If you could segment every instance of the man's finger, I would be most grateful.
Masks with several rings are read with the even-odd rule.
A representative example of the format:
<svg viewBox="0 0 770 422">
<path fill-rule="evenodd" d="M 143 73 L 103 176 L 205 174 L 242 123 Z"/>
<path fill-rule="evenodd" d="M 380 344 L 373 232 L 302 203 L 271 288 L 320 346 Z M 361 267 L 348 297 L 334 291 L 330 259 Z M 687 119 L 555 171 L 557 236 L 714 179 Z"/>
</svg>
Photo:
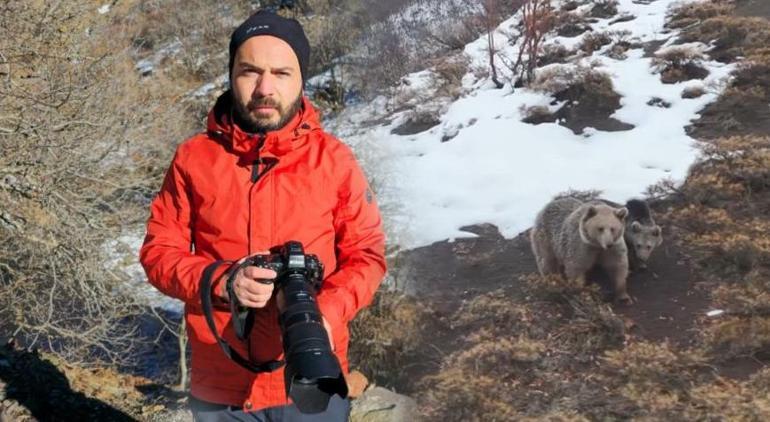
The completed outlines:
<svg viewBox="0 0 770 422">
<path fill-rule="evenodd" d="M 244 292 L 241 296 L 245 302 L 260 303 L 264 304 L 268 302 L 270 298 L 270 295 L 260 294 L 254 294 L 246 292 Z"/>
<path fill-rule="evenodd" d="M 268 296 L 272 294 L 274 290 L 274 285 L 262 283 L 248 278 L 241 278 L 237 283 L 237 287 L 241 290 L 248 292 L 252 294 L 268 295 Z"/>
<path fill-rule="evenodd" d="M 242 263 L 247 259 L 257 255 L 267 255 L 271 253 L 268 251 L 260 251 L 244 257 L 237 261 L 237 264 L 241 264 Z"/>
<path fill-rule="evenodd" d="M 275 279 L 277 275 L 275 271 L 269 269 L 253 266 L 248 266 L 243 269 L 243 274 L 244 276 L 253 280 L 271 280 Z"/>
<path fill-rule="evenodd" d="M 267 302 L 266 300 L 239 300 L 240 304 L 245 307 L 250 308 L 262 308 L 266 306 Z"/>
</svg>

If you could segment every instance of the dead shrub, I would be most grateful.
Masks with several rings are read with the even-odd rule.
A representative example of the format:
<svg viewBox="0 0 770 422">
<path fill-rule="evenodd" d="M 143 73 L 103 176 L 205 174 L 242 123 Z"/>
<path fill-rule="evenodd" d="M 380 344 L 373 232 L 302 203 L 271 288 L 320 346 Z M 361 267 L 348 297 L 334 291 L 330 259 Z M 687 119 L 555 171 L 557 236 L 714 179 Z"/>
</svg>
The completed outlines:
<svg viewBox="0 0 770 422">
<path fill-rule="evenodd" d="M 126 16 L 132 16 L 132 21 L 125 27 L 134 44 L 146 51 L 156 51 L 175 42 L 179 45 L 170 56 L 170 71 L 178 77 L 182 76 L 193 79 L 200 83 L 207 82 L 227 72 L 227 45 L 232 30 L 254 10 L 245 2 L 213 3 L 203 0 L 159 2 L 148 0 L 143 0 L 138 2 Z"/>
<path fill-rule="evenodd" d="M 544 106 L 529 106 L 531 107 L 522 106 L 520 111 L 523 116 L 522 121 L 526 123 L 533 124 L 551 123 L 557 121 L 557 118 L 554 113 L 551 112 L 548 107 Z"/>
<path fill-rule="evenodd" d="M 452 99 L 456 99 L 462 94 L 462 79 L 468 73 L 470 61 L 469 57 L 464 54 L 460 54 L 439 60 L 432 68 L 435 76 L 434 81 L 436 96 Z"/>
<path fill-rule="evenodd" d="M 466 349 L 452 353 L 443 361 L 441 370 L 438 374 L 427 377 L 423 382 L 425 394 L 422 401 L 422 411 L 430 420 L 510 420 L 518 414 L 517 407 L 522 401 L 522 397 L 516 397 L 515 393 L 533 378 L 529 373 L 535 364 L 544 356 L 546 345 L 539 341 L 524 336 L 502 337 L 483 330 L 468 339 L 469 345 Z M 488 394 L 492 390 L 501 392 L 498 394 Z"/>
<path fill-rule="evenodd" d="M 634 45 L 630 42 L 626 40 L 621 39 L 614 42 L 610 47 L 606 53 L 607 56 L 616 60 L 622 60 L 626 59 L 626 52 L 631 49 Z"/>
<path fill-rule="evenodd" d="M 418 347 L 423 344 L 419 335 L 426 320 L 427 310 L 415 299 L 399 293 L 380 290 L 376 295 L 372 304 L 360 312 L 350 324 L 351 339 L 349 353 L 351 364 L 379 384 L 389 386 L 406 381 L 400 368 L 413 362 Z"/>
<path fill-rule="evenodd" d="M 560 11 L 555 14 L 554 28 L 558 36 L 571 38 L 579 36 L 587 31 L 591 30 L 591 26 L 586 21 L 584 16 L 573 13 Z"/>
<path fill-rule="evenodd" d="M 768 165 L 770 164 L 770 139 L 764 137 L 742 136 L 727 138 L 722 138 L 702 144 L 703 155 L 692 168 L 684 185 L 676 191 L 689 203 L 717 208 L 735 204 L 735 200 L 746 201 L 751 195 L 767 191 L 770 184 Z"/>
<path fill-rule="evenodd" d="M 559 44 L 550 44 L 543 46 L 542 51 L 538 58 L 537 66 L 541 67 L 556 63 L 566 63 L 570 56 L 574 55 L 574 52 Z"/>
<path fill-rule="evenodd" d="M 613 86 L 611 80 L 604 74 L 592 68 L 584 66 L 576 66 L 569 64 L 553 64 L 536 70 L 535 77 L 529 86 L 533 90 L 546 93 L 555 94 L 566 90 L 572 87 L 579 86 L 586 83 L 592 84 Z"/>
<path fill-rule="evenodd" d="M 106 243 L 145 223 L 148 203 L 157 189 L 173 150 L 169 147 L 194 131 L 194 122 L 178 102 L 180 87 L 163 79 L 140 81 L 130 54 L 131 32 L 118 30 L 124 23 L 110 21 L 82 2 L 56 3 L 11 1 L 0 8 L 0 29 L 13 36 L 0 38 L 0 56 L 7 58 L 8 72 L 0 81 L 0 182 L 0 200 L 4 204 L 0 219 L 0 327 L 25 347 L 46 349 L 74 364 L 90 365 L 116 363 L 135 369 L 138 362 L 136 349 L 155 339 L 142 338 L 138 332 L 139 318 L 149 313 L 131 289 L 128 276 L 110 265 Z"/>
<path fill-rule="evenodd" d="M 556 195 L 553 199 L 568 198 L 576 198 L 584 202 L 591 201 L 601 197 L 603 191 L 599 190 L 582 190 L 568 189 L 567 191 L 561 192 Z"/>
<path fill-rule="evenodd" d="M 743 317 L 729 317 L 723 318 L 707 327 L 703 333 L 704 341 L 716 360 L 725 360 L 737 357 L 755 356 L 759 354 L 766 356 L 770 351 L 770 317 L 765 316 Z"/>
<path fill-rule="evenodd" d="M 612 36 L 607 32 L 590 32 L 584 36 L 582 41 L 579 47 L 579 49 L 590 55 L 602 48 L 602 47 L 611 43 L 612 41 Z"/>
<path fill-rule="evenodd" d="M 750 57 L 756 53 L 764 51 L 770 42 L 770 25 L 766 19 L 760 18 L 749 18 L 729 16 L 717 16 L 706 20 L 681 32 L 680 38 L 681 42 L 697 42 L 710 43 L 714 47 L 709 50 L 709 54 L 713 59 L 723 62 L 733 62 L 739 57 Z"/>
<path fill-rule="evenodd" d="M 589 67 L 564 65 L 551 65 L 537 70 L 536 76 L 531 86 L 533 90 L 552 93 L 556 101 L 564 102 L 563 106 L 555 114 L 561 125 L 565 126 L 577 134 L 581 134 L 585 128 L 590 126 L 599 130 L 612 131 L 630 130 L 633 126 L 610 117 L 620 106 L 620 95 L 615 92 L 610 77 L 604 73 Z"/>
<path fill-rule="evenodd" d="M 718 286 L 712 295 L 716 306 L 727 310 L 728 315 L 745 317 L 756 316 L 770 316 L 770 288 L 769 281 L 761 276 L 761 272 L 756 271 L 734 281 L 735 282 Z"/>
<path fill-rule="evenodd" d="M 595 0 L 593 6 L 590 11 L 590 16 L 595 18 L 608 19 L 618 14 L 618 0 Z"/>
<path fill-rule="evenodd" d="M 723 138 L 703 145 L 703 159 L 698 170 L 700 174 L 709 171 L 717 173 L 723 178 L 732 183 L 738 183 L 742 188 L 744 193 L 748 195 L 769 191 L 770 187 L 770 137 L 738 136 L 739 137 Z"/>
<path fill-rule="evenodd" d="M 666 23 L 666 27 L 674 29 L 680 29 L 696 25 L 710 18 L 722 16 L 730 15 L 734 9 L 733 1 L 729 0 L 710 0 L 703 2 L 691 2 L 685 3 L 672 10 Z"/>
<path fill-rule="evenodd" d="M 712 383 L 696 386 L 691 390 L 689 396 L 692 403 L 683 416 L 688 420 L 697 420 L 712 419 L 717 416 L 726 420 L 765 420 L 770 418 L 770 404 L 767 397 L 768 386 L 767 382 L 770 371 L 763 369 L 751 376 L 748 382 L 737 382 L 727 379 L 721 379 Z"/>
<path fill-rule="evenodd" d="M 699 43 L 691 43 L 693 44 L 675 45 L 661 49 L 656 52 L 652 64 L 656 71 L 660 72 L 662 82 L 667 84 L 682 82 L 694 79 L 703 79 L 710 74 L 702 65 L 702 61 L 706 58 L 703 52 L 707 47 Z"/>
<path fill-rule="evenodd" d="M 684 99 L 693 99 L 698 98 L 706 94 L 705 89 L 701 86 L 696 86 L 692 87 L 688 87 L 683 90 L 681 96 Z"/>
<path fill-rule="evenodd" d="M 501 60 L 509 70 L 511 75 L 511 84 L 515 87 L 527 85 L 532 81 L 542 53 L 545 35 L 552 30 L 556 21 L 556 13 L 550 0 L 530 0 L 521 2 L 521 20 L 519 32 L 508 34 L 509 44 L 521 44 L 516 58 L 500 56 Z"/>
</svg>

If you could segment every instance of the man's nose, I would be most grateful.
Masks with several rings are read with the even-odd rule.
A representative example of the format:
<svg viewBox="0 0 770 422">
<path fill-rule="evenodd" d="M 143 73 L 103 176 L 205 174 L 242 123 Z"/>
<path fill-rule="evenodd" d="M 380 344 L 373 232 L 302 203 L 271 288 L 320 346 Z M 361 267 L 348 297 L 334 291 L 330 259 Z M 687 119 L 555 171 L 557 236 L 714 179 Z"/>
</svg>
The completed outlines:
<svg viewBox="0 0 770 422">
<path fill-rule="evenodd" d="M 256 94 L 260 97 L 264 97 L 271 96 L 274 92 L 275 85 L 273 76 L 268 72 L 264 72 L 260 77 L 257 82 L 255 89 Z"/>
</svg>

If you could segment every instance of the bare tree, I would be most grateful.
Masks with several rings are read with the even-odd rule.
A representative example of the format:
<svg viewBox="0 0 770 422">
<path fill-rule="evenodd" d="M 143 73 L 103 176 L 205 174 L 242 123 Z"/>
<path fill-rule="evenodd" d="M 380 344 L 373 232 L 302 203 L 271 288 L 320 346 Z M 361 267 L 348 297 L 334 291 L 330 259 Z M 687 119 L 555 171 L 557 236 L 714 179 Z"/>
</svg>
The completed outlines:
<svg viewBox="0 0 770 422">
<path fill-rule="evenodd" d="M 30 348 L 43 347 L 73 363 L 93 364 L 99 362 L 132 364 L 134 348 L 148 340 L 137 335 L 139 320 L 146 310 L 129 286 L 127 275 L 113 269 L 106 246 L 125 231 L 145 221 L 146 208 L 170 155 L 167 136 L 191 130 L 174 124 L 169 115 L 183 116 L 178 109 L 159 106 L 178 93 L 167 93 L 150 83 L 140 84 L 131 58 L 126 54 L 130 40 L 113 34 L 88 2 L 31 2 L 12 0 L 0 7 L 0 70 L 0 210 L 0 328 Z M 101 42 L 110 33 L 111 44 Z M 85 30 L 61 30 L 69 28 L 89 28 Z"/>
<path fill-rule="evenodd" d="M 485 25 L 487 41 L 487 47 L 491 78 L 497 89 L 501 89 L 504 85 L 499 79 L 497 69 L 495 62 L 495 57 L 497 54 L 497 50 L 495 46 L 495 34 L 497 27 L 497 21 L 493 18 L 499 14 L 499 5 L 497 0 L 484 0 L 483 3 L 484 12 L 482 16 Z"/>
<path fill-rule="evenodd" d="M 527 84 L 534 79 L 534 73 L 538 63 L 538 59 L 542 53 L 542 46 L 545 34 L 553 28 L 554 22 L 554 11 L 550 0 L 525 0 L 521 8 L 522 14 L 522 21 L 520 33 L 509 35 L 509 41 L 513 44 L 521 42 L 516 60 L 502 59 L 511 72 L 513 79 L 518 78 L 523 84 Z"/>
</svg>

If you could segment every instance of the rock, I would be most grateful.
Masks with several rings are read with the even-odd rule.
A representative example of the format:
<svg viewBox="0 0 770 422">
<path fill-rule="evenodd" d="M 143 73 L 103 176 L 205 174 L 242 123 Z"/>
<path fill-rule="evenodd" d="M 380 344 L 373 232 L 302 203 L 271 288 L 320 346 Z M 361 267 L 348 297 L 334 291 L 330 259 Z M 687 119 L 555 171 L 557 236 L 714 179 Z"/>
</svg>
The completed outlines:
<svg viewBox="0 0 770 422">
<path fill-rule="evenodd" d="M 192 414 L 190 410 L 186 408 L 179 408 L 181 409 L 163 411 L 163 412 L 156 413 L 146 416 L 145 420 L 149 422 L 188 422 L 193 420 Z"/>
<path fill-rule="evenodd" d="M 352 405 L 350 419 L 351 422 L 391 422 L 414 421 L 420 420 L 417 410 L 417 405 L 414 399 L 403 395 L 398 394 L 379 386 L 372 386 L 363 393 L 359 398 L 352 401 Z"/>
</svg>

